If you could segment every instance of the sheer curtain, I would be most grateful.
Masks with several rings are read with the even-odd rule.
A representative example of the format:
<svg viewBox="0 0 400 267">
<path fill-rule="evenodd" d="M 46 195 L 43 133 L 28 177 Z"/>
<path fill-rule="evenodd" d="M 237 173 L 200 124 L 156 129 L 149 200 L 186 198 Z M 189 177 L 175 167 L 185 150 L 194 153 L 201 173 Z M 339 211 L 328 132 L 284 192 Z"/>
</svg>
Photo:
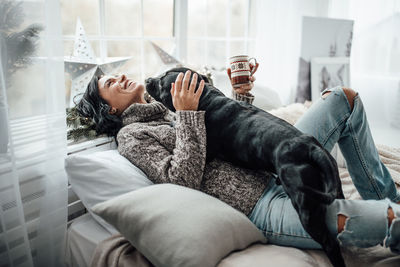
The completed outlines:
<svg viewBox="0 0 400 267">
<path fill-rule="evenodd" d="M 255 0 L 256 32 L 256 50 L 255 55 L 260 64 L 260 66 L 256 74 L 258 83 L 262 84 L 276 91 L 279 95 L 283 104 L 287 104 L 293 102 L 296 89 L 298 64 L 301 47 L 301 28 L 302 16 L 317 16 L 322 17 L 327 15 L 328 2 L 324 0 Z"/>
<path fill-rule="evenodd" d="M 353 43 L 351 61 L 351 86 L 359 92 L 363 100 L 367 115 L 373 127 L 373 132 L 385 139 L 390 131 L 397 135 L 397 140 L 400 135 L 400 1 L 396 0 L 372 0 L 367 2 L 360 0 L 356 0 L 346 1 L 340 0 L 338 1 L 331 1 L 329 8 L 329 16 L 333 17 L 353 19 L 355 21 Z M 400 147 L 400 141 L 395 145 Z"/>
<path fill-rule="evenodd" d="M 400 135 L 400 19 L 400 0 L 294 0 L 254 0 L 256 5 L 255 11 L 256 21 L 256 51 L 255 55 L 261 64 L 257 73 L 257 82 L 276 90 L 284 104 L 293 103 L 297 82 L 298 62 L 301 46 L 301 21 L 303 16 L 311 16 L 350 19 L 355 20 L 351 58 L 351 87 L 360 93 L 364 103 L 373 133 L 379 142 L 385 143 L 387 138 L 396 139 L 395 134 Z M 395 146 L 400 147 L 400 141 L 394 141 Z"/>
<path fill-rule="evenodd" d="M 64 170 L 64 160 L 66 152 L 65 94 L 64 89 L 63 55 L 59 3 L 55 0 L 41 0 L 11 1 L 1 0 L 1 31 L 0 106 L 0 205 L 0 266 L 63 266 L 63 248 L 67 219 L 67 180 Z M 13 65 L 9 63 L 15 59 L 15 55 L 24 55 L 29 49 L 26 42 L 17 42 L 32 38 L 29 31 L 19 36 L 13 46 L 6 41 L 32 24 L 40 25 L 44 28 L 40 32 L 36 53 L 29 56 Z"/>
</svg>

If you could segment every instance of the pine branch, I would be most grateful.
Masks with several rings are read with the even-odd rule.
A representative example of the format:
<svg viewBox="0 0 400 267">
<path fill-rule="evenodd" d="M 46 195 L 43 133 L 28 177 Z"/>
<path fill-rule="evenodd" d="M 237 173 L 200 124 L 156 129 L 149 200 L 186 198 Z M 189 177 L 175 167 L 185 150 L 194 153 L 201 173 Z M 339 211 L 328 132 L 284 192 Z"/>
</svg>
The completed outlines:
<svg viewBox="0 0 400 267">
<path fill-rule="evenodd" d="M 66 118 L 67 126 L 70 128 L 67 133 L 67 138 L 68 140 L 73 139 L 74 141 L 78 141 L 84 138 L 91 140 L 99 136 L 95 130 L 96 126 L 94 122 L 90 118 L 82 117 L 76 109 L 75 107 L 71 108 L 67 108 L 66 111 L 67 115 Z"/>
<path fill-rule="evenodd" d="M 25 17 L 24 12 L 23 14 L 22 2 L 17 1 L 1 0 L 0 1 L 0 32 L 9 33 L 12 31 L 17 29 L 22 23 Z"/>
<path fill-rule="evenodd" d="M 0 0 L 0 39 L 1 65 L 4 67 L 8 83 L 11 79 L 10 76 L 18 70 L 25 67 L 31 63 L 30 57 L 33 55 L 36 50 L 39 37 L 39 33 L 44 29 L 40 24 L 33 24 L 19 32 L 17 30 L 23 23 L 25 16 L 21 1 Z"/>
<path fill-rule="evenodd" d="M 43 29 L 42 25 L 37 24 L 33 24 L 20 32 L 16 32 L 12 33 L 6 37 L 6 43 L 8 55 L 7 63 L 6 67 L 9 75 L 13 74 L 19 69 L 23 68 L 30 64 L 31 62 L 30 56 L 34 55 L 37 48 L 39 38 L 39 34 Z"/>
</svg>

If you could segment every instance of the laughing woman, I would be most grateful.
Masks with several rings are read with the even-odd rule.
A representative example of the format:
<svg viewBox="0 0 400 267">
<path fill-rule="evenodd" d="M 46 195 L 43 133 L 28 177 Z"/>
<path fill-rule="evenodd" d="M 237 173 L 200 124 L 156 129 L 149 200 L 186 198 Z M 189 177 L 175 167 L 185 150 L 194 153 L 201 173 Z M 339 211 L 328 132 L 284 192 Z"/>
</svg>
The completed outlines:
<svg viewBox="0 0 400 267">
<path fill-rule="evenodd" d="M 92 79 L 77 108 L 83 116 L 92 118 L 96 124 L 98 134 L 104 133 L 116 137 L 120 154 L 144 171 L 153 183 L 172 183 L 196 189 L 218 198 L 245 214 L 264 234 L 272 244 L 301 248 L 316 249 L 322 248 L 304 229 L 289 198 L 281 186 L 276 184 L 269 173 L 241 168 L 219 159 L 206 163 L 206 131 L 204 119 L 205 111 L 198 111 L 198 104 L 205 83 L 201 81 L 196 89 L 198 76 L 189 72 L 179 74 L 170 88 L 176 113 L 172 113 L 162 104 L 154 100 L 146 93 L 144 85 L 129 79 L 124 75 L 96 77 Z M 326 150 L 331 151 L 335 143 L 339 143 L 347 163 L 348 170 L 357 189 L 364 200 L 336 200 L 328 206 L 326 219 L 331 235 L 337 238 L 342 246 L 370 247 L 382 243 L 394 252 L 400 252 L 400 205 L 395 203 L 400 201 L 400 196 L 388 171 L 380 160 L 371 135 L 363 106 L 359 95 L 352 89 L 337 87 L 324 91 L 322 96 L 300 119 L 295 125 L 301 132 L 314 136 Z M 254 98 L 250 93 L 256 78 L 252 77 L 250 84 L 233 90 L 233 97 L 237 100 L 245 101 L 251 104 Z"/>
</svg>

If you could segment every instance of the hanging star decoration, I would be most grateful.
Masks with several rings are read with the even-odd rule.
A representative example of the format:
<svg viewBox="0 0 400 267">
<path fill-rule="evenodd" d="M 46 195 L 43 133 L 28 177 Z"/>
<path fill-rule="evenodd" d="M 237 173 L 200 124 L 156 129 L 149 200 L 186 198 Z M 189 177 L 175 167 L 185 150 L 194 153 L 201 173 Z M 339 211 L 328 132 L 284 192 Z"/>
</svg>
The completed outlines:
<svg viewBox="0 0 400 267">
<path fill-rule="evenodd" d="M 183 64 L 175 58 L 166 52 L 153 42 L 150 41 L 150 42 L 160 58 L 164 65 L 171 65 L 177 67 L 183 66 Z"/>
<path fill-rule="evenodd" d="M 71 85 L 70 104 L 66 111 L 67 114 L 66 119 L 68 128 L 67 137 L 68 140 L 78 141 L 82 139 L 90 140 L 99 137 L 95 130 L 94 122 L 89 118 L 82 117 L 75 108 L 75 104 L 80 100 L 79 98 L 86 89 L 88 84 L 94 75 L 98 76 L 115 72 L 127 61 L 132 57 L 115 57 L 103 59 L 96 58 L 94 52 L 86 35 L 85 31 L 79 18 L 77 18 L 76 33 L 74 45 L 73 55 L 64 58 L 65 67 L 65 71 L 69 73 L 72 81 Z"/>
<path fill-rule="evenodd" d="M 108 74 L 117 71 L 122 65 L 128 61 L 132 57 L 114 57 L 102 59 L 96 58 L 96 57 L 88 39 L 80 19 L 78 17 L 76 27 L 76 31 L 73 54 L 72 56 L 68 56 L 64 58 L 65 67 L 65 71 L 69 73 L 72 81 L 70 99 L 70 107 L 74 106 L 74 97 L 76 103 L 79 99 L 75 98 L 85 91 L 88 84 L 94 75 L 99 76 L 103 74 Z"/>
<path fill-rule="evenodd" d="M 154 43 L 150 41 L 151 44 L 160 58 L 164 66 L 161 67 L 158 71 L 158 73 L 161 73 L 171 68 L 179 67 L 183 67 L 185 66 L 192 69 L 196 69 L 195 67 L 185 64 L 182 63 L 174 57 L 168 53 L 160 47 Z M 213 83 L 212 78 L 211 69 L 210 69 L 205 66 L 198 72 L 200 73 L 207 76 L 211 84 Z"/>
</svg>

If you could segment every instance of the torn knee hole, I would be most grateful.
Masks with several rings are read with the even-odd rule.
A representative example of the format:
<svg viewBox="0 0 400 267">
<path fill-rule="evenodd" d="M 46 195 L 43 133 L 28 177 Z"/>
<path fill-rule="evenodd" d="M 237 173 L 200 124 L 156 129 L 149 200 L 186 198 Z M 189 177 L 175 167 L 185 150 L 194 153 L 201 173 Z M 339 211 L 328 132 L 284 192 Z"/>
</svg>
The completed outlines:
<svg viewBox="0 0 400 267">
<path fill-rule="evenodd" d="M 343 231 L 348 217 L 342 214 L 338 214 L 337 227 L 338 233 L 341 233 Z"/>
<path fill-rule="evenodd" d="M 348 100 L 348 102 L 350 105 L 351 110 L 353 109 L 354 103 L 354 99 L 357 94 L 357 92 L 356 92 L 350 88 L 348 88 L 342 87 L 343 91 L 345 94 Z"/>
<path fill-rule="evenodd" d="M 394 218 L 396 218 L 393 211 L 391 207 L 389 207 L 388 210 L 388 226 L 389 228 Z"/>
<path fill-rule="evenodd" d="M 331 92 L 332 91 L 329 91 L 325 92 L 322 96 L 322 98 L 326 98 Z"/>
</svg>

